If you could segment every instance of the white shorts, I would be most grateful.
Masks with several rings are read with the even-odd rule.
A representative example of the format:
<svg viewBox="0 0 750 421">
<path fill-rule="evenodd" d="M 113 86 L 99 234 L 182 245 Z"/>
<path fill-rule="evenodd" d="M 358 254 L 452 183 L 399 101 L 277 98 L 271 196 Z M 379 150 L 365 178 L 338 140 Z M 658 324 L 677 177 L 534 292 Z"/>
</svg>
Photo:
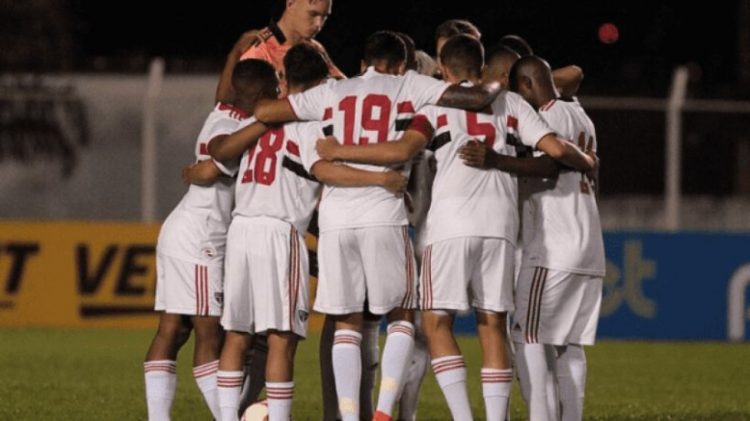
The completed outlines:
<svg viewBox="0 0 750 421">
<path fill-rule="evenodd" d="M 318 242 L 318 260 L 319 266 L 318 285 L 314 309 L 321 313 L 337 315 L 363 312 L 366 297 L 370 312 L 377 315 L 385 314 L 396 308 L 415 309 L 417 304 L 416 287 L 416 271 L 412 245 L 406 226 L 379 226 L 321 232 Z"/>
<path fill-rule="evenodd" d="M 235 217 L 230 225 L 227 241 L 225 288 L 225 304 L 221 324 L 227 330 L 251 333 L 263 333 L 269 330 L 292 332 L 302 337 L 306 337 L 307 323 L 309 314 L 308 293 L 308 257 L 303 238 L 292 225 L 277 219 L 260 217 L 256 218 Z"/>
<path fill-rule="evenodd" d="M 223 299 L 222 288 L 223 264 L 220 260 L 207 264 L 198 264 L 186 261 L 157 252 L 157 276 L 155 306 L 155 310 L 173 314 L 181 314 L 195 316 L 220 316 L 222 312 L 222 303 Z"/>
<path fill-rule="evenodd" d="M 561 346 L 569 344 L 594 345 L 602 293 L 602 277 L 578 274 L 539 267 L 529 267 L 521 269 L 516 294 L 516 310 L 511 331 L 514 342 L 538 343 Z"/>
<path fill-rule="evenodd" d="M 428 245 L 423 252 L 420 286 L 421 310 L 450 310 L 465 311 L 472 307 L 478 309 L 496 312 L 513 311 L 514 246 L 505 239 L 473 236 L 444 240 Z"/>
</svg>

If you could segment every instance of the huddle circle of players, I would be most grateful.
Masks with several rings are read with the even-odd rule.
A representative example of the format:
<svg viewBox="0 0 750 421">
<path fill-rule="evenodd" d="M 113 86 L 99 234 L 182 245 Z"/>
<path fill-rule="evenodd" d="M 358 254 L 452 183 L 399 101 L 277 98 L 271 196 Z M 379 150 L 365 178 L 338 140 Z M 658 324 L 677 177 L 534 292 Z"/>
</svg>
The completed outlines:
<svg viewBox="0 0 750 421">
<path fill-rule="evenodd" d="M 193 375 L 215 420 L 238 420 L 265 387 L 269 420 L 290 420 L 294 393 L 293 366 L 297 342 L 305 338 L 308 318 L 313 310 L 327 315 L 320 348 L 324 420 L 416 420 L 419 389 L 429 361 L 454 420 L 472 420 L 467 389 L 467 369 L 451 329 L 455 314 L 475 309 L 482 356 L 481 378 L 486 420 L 506 420 L 513 376 L 518 376 L 531 420 L 582 420 L 586 373 L 584 346 L 594 344 L 604 271 L 604 251 L 596 201 L 598 163 L 594 126 L 573 96 L 583 75 L 574 65 L 553 71 L 518 36 L 508 36 L 485 54 L 478 29 L 467 21 L 449 20 L 436 29 L 437 67 L 403 34 L 380 30 L 365 42 L 361 74 L 348 80 L 314 39 L 331 11 L 331 0 L 289 0 L 280 20 L 259 31 L 244 33 L 230 52 L 217 89 L 217 105 L 208 116 L 195 144 L 196 163 L 182 171 L 190 188 L 162 226 L 157 245 L 156 310 L 161 312 L 159 327 L 144 362 L 148 419 L 168 421 L 176 387 L 176 355 L 193 330 L 195 334 Z M 314 305 L 310 309 L 308 245 L 317 247 L 318 282 Z M 381 356 L 378 348 L 379 322 L 384 315 L 389 323 Z M 372 400 L 377 370 L 381 378 L 377 401 Z"/>
</svg>

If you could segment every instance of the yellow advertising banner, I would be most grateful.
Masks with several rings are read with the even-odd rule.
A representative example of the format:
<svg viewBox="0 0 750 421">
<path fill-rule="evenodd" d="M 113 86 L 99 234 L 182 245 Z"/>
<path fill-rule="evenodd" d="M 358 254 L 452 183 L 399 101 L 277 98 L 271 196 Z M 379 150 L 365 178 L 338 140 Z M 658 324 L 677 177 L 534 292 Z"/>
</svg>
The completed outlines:
<svg viewBox="0 0 750 421">
<path fill-rule="evenodd" d="M 48 222 L 2 221 L 0 225 L 0 327 L 17 326 L 155 328 L 159 319 L 153 309 L 156 280 L 156 243 L 160 226 L 156 224 L 92 222 Z M 322 322 L 317 314 L 310 322 L 310 330 L 318 330 Z"/>
</svg>

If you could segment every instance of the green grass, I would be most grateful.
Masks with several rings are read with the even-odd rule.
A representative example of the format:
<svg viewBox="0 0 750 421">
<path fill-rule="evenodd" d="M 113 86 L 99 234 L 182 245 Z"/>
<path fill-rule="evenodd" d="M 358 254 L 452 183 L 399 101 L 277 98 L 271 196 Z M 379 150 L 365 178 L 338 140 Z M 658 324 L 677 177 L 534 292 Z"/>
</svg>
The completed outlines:
<svg viewBox="0 0 750 421">
<path fill-rule="evenodd" d="M 0 420 L 144 420 L 146 416 L 142 375 L 142 360 L 153 332 L 133 330 L 86 330 L 0 329 Z M 657 343 L 605 341 L 587 350 L 589 370 L 585 415 L 589 420 L 750 420 L 750 345 L 714 343 Z M 294 418 L 298 420 L 319 420 L 321 412 L 317 358 L 317 338 L 313 337 L 302 344 L 298 352 Z M 190 374 L 192 347 L 190 342 L 180 356 L 178 367 L 178 390 L 173 409 L 173 420 L 210 420 L 209 416 Z M 448 411 L 433 375 L 428 373 L 421 396 L 419 420 L 448 420 Z M 464 337 L 460 341 L 470 372 L 470 393 L 477 420 L 483 413 L 478 375 L 480 355 L 476 338 Z M 512 419 L 519 420 L 528 417 L 516 387 L 512 401 Z"/>
</svg>

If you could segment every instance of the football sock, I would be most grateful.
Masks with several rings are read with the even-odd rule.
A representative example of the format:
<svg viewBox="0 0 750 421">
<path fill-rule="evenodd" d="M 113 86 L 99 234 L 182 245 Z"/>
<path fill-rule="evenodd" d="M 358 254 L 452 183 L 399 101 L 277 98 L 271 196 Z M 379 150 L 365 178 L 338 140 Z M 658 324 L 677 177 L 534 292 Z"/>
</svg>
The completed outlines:
<svg viewBox="0 0 750 421">
<path fill-rule="evenodd" d="M 431 363 L 438 382 L 442 390 L 449 407 L 454 420 L 473 420 L 471 412 L 466 383 L 467 373 L 463 357 L 459 355 L 434 358 Z"/>
<path fill-rule="evenodd" d="M 343 421 L 359 421 L 359 409 L 360 385 L 362 366 L 362 362 L 360 346 L 362 335 L 356 331 L 345 329 L 340 329 L 335 332 L 332 353 L 333 365 L 335 381 L 340 413 Z"/>
<path fill-rule="evenodd" d="M 217 373 L 219 361 L 215 360 L 213 361 L 193 368 L 193 375 L 197 385 L 201 392 L 207 405 L 215 419 L 220 419 L 220 412 L 218 404 L 217 387 Z"/>
<path fill-rule="evenodd" d="M 560 398 L 562 409 L 562 421 L 576 421 L 582 419 L 585 390 L 586 377 L 587 373 L 585 352 L 582 346 L 578 345 L 568 345 L 561 353 L 557 360 L 557 375 Z"/>
<path fill-rule="evenodd" d="M 151 421 L 169 421 L 171 406 L 174 399 L 176 388 L 176 361 L 168 360 L 154 360 L 144 362 L 144 371 L 148 418 Z"/>
<path fill-rule="evenodd" d="M 481 368 L 481 376 L 482 388 L 486 411 L 486 417 L 487 421 L 504 421 L 507 414 L 513 376 L 512 369 Z"/>
<path fill-rule="evenodd" d="M 536 421 L 544 421 L 551 420 L 553 416 L 549 411 L 547 399 L 548 377 L 552 375 L 545 354 L 545 349 L 543 344 L 529 344 L 516 342 L 516 364 L 521 385 L 522 394 L 527 403 L 530 419 Z"/>
<path fill-rule="evenodd" d="M 407 321 L 397 321 L 389 324 L 388 331 L 383 353 L 381 380 L 377 405 L 377 411 L 390 416 L 404 380 L 407 367 L 411 360 L 414 347 L 414 325 Z"/>
<path fill-rule="evenodd" d="M 239 417 L 240 392 L 244 379 L 244 375 L 243 371 L 225 371 L 219 370 L 217 373 L 217 388 L 218 400 L 221 416 L 220 421 L 237 421 Z"/>
<path fill-rule="evenodd" d="M 294 393 L 294 381 L 288 382 L 266 382 L 266 391 L 268 407 L 268 421 L 289 421 L 291 417 L 292 402 Z"/>
</svg>

